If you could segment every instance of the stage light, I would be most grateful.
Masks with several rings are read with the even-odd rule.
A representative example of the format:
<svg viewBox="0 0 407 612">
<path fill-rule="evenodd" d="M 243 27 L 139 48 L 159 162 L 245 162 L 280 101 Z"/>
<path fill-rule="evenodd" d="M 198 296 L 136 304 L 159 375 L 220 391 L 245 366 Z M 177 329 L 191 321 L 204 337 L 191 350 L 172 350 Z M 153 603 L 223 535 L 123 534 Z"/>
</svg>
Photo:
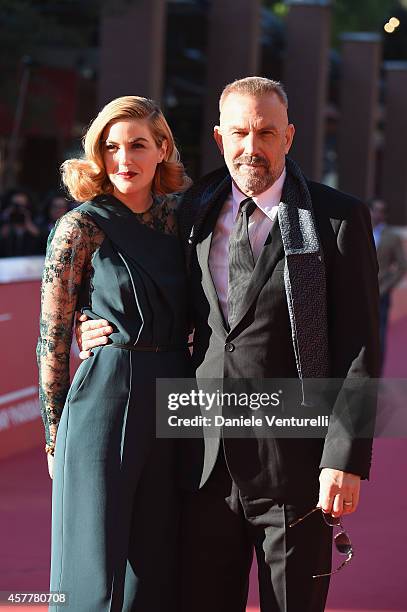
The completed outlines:
<svg viewBox="0 0 407 612">
<path fill-rule="evenodd" d="M 388 23 L 385 24 L 384 27 L 385 32 L 389 34 L 393 33 L 395 31 L 395 27 L 388 22 Z"/>
</svg>

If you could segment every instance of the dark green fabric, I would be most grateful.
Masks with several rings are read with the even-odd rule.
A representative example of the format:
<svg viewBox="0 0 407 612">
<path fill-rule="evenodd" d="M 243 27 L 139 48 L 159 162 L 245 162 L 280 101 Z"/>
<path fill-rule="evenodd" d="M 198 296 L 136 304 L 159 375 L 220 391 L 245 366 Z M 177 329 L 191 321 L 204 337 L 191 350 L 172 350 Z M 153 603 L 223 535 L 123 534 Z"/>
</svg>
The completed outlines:
<svg viewBox="0 0 407 612">
<path fill-rule="evenodd" d="M 170 352 L 136 352 L 108 346 L 94 349 L 94 356 L 81 364 L 70 388 L 57 435 L 53 489 L 53 506 L 51 591 L 67 591 L 71 602 L 68 607 L 53 610 L 80 612 L 128 611 L 139 612 L 175 612 L 177 511 L 174 471 L 174 441 L 155 439 L 155 378 L 160 377 L 182 377 L 188 375 L 186 283 L 181 249 L 177 237 L 161 233 L 141 224 L 129 209 L 113 198 L 109 197 L 80 205 L 107 235 L 93 259 L 94 272 L 90 286 L 82 292 L 81 305 L 91 317 L 108 319 L 114 325 L 113 342 L 123 344 L 141 342 L 149 344 L 170 345 L 185 343 L 185 350 Z"/>
</svg>

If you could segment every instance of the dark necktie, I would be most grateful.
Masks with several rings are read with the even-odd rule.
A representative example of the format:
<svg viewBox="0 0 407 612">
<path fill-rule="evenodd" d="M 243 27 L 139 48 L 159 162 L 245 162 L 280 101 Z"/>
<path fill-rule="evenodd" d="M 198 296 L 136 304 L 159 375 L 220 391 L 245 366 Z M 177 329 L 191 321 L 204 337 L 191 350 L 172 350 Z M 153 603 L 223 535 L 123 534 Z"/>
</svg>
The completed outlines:
<svg viewBox="0 0 407 612">
<path fill-rule="evenodd" d="M 228 320 L 230 328 L 234 327 L 238 312 L 251 277 L 255 264 L 248 233 L 248 222 L 249 218 L 256 208 L 256 204 L 250 197 L 241 202 L 238 214 L 231 232 L 229 240 L 229 273 L 228 296 Z"/>
</svg>

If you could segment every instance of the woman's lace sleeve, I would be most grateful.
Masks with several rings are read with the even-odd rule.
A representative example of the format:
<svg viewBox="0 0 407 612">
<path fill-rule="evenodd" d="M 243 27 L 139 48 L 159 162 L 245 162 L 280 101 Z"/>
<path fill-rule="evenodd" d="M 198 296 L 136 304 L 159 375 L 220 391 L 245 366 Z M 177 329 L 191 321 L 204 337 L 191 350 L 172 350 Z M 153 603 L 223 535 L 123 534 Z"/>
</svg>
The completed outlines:
<svg viewBox="0 0 407 612">
<path fill-rule="evenodd" d="M 104 234 L 87 214 L 81 211 L 73 210 L 62 217 L 49 238 L 42 281 L 41 296 L 40 335 L 37 346 L 37 357 L 39 369 L 39 390 L 41 411 L 45 429 L 47 451 L 53 453 L 57 429 L 70 384 L 69 363 L 73 324 L 79 294 L 82 287 L 87 283 L 91 270 L 92 256 L 103 240 Z"/>
</svg>

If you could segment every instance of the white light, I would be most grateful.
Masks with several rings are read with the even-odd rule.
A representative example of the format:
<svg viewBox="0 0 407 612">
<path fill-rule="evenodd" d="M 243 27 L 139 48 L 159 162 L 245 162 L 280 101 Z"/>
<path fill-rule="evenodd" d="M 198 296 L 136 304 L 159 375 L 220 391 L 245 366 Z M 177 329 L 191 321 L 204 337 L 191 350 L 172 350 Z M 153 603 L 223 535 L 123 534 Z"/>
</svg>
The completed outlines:
<svg viewBox="0 0 407 612">
<path fill-rule="evenodd" d="M 384 27 L 385 32 L 389 34 L 393 33 L 395 31 L 395 27 L 388 22 L 388 23 L 385 24 Z"/>
<path fill-rule="evenodd" d="M 395 28 L 397 28 L 400 24 L 400 20 L 398 18 L 394 17 L 390 18 L 390 19 L 388 23 Z"/>
</svg>

